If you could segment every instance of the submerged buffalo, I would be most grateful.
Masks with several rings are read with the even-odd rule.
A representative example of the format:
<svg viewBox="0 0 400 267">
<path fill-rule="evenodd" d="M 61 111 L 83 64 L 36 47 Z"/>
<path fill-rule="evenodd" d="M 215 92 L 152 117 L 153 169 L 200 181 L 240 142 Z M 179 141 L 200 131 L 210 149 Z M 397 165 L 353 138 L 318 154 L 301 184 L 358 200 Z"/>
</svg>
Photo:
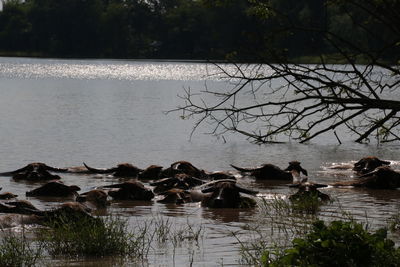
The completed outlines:
<svg viewBox="0 0 400 267">
<path fill-rule="evenodd" d="M 301 172 L 306 176 L 308 175 L 307 171 L 300 166 L 300 162 L 296 161 L 291 161 L 286 169 L 283 170 L 276 166 L 272 164 L 264 164 L 263 166 L 256 168 L 243 168 L 232 165 L 231 166 L 237 170 L 244 173 L 249 173 L 257 179 L 262 180 L 288 180 L 299 179 Z M 304 182 L 307 179 L 303 179 Z"/>
<path fill-rule="evenodd" d="M 128 181 L 123 183 L 104 186 L 101 188 L 108 189 L 118 189 L 116 190 L 109 190 L 108 195 L 117 200 L 150 200 L 154 197 L 154 193 L 150 190 L 146 188 L 143 184 L 138 181 L 134 180 L 130 181 Z"/>
<path fill-rule="evenodd" d="M 18 197 L 18 195 L 16 195 L 10 192 L 2 192 L 4 193 L 0 193 L 0 200 L 6 200 Z"/>
<path fill-rule="evenodd" d="M 173 163 L 170 167 L 162 171 L 162 177 L 173 177 L 177 174 L 186 174 L 192 177 L 198 178 L 201 179 L 207 178 L 207 176 L 204 170 L 201 170 L 195 167 L 194 165 L 187 161 L 178 161 Z"/>
<path fill-rule="evenodd" d="M 306 182 L 304 183 L 300 183 L 291 185 L 290 187 L 293 187 L 298 188 L 298 191 L 294 194 L 288 198 L 292 201 L 306 201 L 315 199 L 316 200 L 325 201 L 329 201 L 330 199 L 329 195 L 326 194 L 319 191 L 318 188 L 328 187 L 324 184 L 318 184 Z"/>
<path fill-rule="evenodd" d="M 51 181 L 39 187 L 30 191 L 26 192 L 26 196 L 44 196 L 61 197 L 65 197 L 77 195 L 77 191 L 81 190 L 78 186 L 74 185 L 66 186 L 63 182 L 59 181 Z"/>
<path fill-rule="evenodd" d="M 372 172 L 372 171 L 381 166 L 391 165 L 390 164 L 390 162 L 388 161 L 381 160 L 378 158 L 374 156 L 368 156 L 370 157 L 365 157 L 361 159 L 357 162 L 354 165 L 353 169 L 357 174 L 361 175 Z"/>
<path fill-rule="evenodd" d="M 151 180 L 159 179 L 161 175 L 163 167 L 158 165 L 151 165 L 138 174 L 138 178 L 141 179 L 146 179 L 144 180 L 153 179 Z"/>
<path fill-rule="evenodd" d="M 187 190 L 192 188 L 196 186 L 204 184 L 204 181 L 186 174 L 177 174 L 173 177 L 165 178 L 149 184 L 156 187 L 152 190 L 156 193 L 160 193 L 174 188 Z"/>
<path fill-rule="evenodd" d="M 31 214 L 39 215 L 43 215 L 43 212 L 38 209 L 30 202 L 26 200 L 16 200 L 14 201 L 10 201 L 2 203 L 0 203 L 0 213 L 13 213 L 20 214 L 33 215 Z"/>
<path fill-rule="evenodd" d="M 57 168 L 51 167 L 43 163 L 37 162 L 35 163 L 31 163 L 24 167 L 20 169 L 14 170 L 16 171 L 6 172 L 0 173 L 1 176 L 11 176 L 16 180 L 28 180 L 32 181 L 45 180 L 53 180 L 60 179 L 60 176 L 51 174 L 49 171 L 58 172 L 66 172 L 69 170 L 67 169 Z"/>
<path fill-rule="evenodd" d="M 109 201 L 107 200 L 108 196 L 108 195 L 104 190 L 100 189 L 94 189 L 87 192 L 81 194 L 77 197 L 76 201 L 82 203 L 86 206 L 96 208 L 105 208 L 108 204 L 109 206 Z"/>
<path fill-rule="evenodd" d="M 240 192 L 241 193 L 256 195 L 258 192 L 240 187 L 234 180 L 218 180 L 205 184 L 201 192 L 206 194 L 203 198 L 201 202 L 203 206 L 213 208 L 247 208 L 252 207 L 256 204 L 254 200 L 250 198 L 241 196 Z"/>
<path fill-rule="evenodd" d="M 144 171 L 143 170 L 129 163 L 123 163 L 119 164 L 115 167 L 106 169 L 99 169 L 91 167 L 84 163 L 83 163 L 89 172 L 89 173 L 106 174 L 111 174 L 116 177 L 127 177 L 136 178 L 140 172 Z"/>
<path fill-rule="evenodd" d="M 349 181 L 337 182 L 331 185 L 334 186 L 346 186 L 361 187 L 375 189 L 395 189 L 400 187 L 400 173 L 395 171 L 388 166 L 382 166 L 377 168 L 373 171 L 365 174 L 361 176 L 354 180 Z"/>
<path fill-rule="evenodd" d="M 158 202 L 166 204 L 182 204 L 196 202 L 200 202 L 203 198 L 204 194 L 198 191 L 190 190 L 186 190 L 177 188 L 173 188 L 173 189 L 168 190 L 161 193 L 160 195 L 164 196 L 163 198 L 157 201 Z"/>
<path fill-rule="evenodd" d="M 85 220 L 89 220 L 94 222 L 98 222 L 98 219 L 93 217 L 90 213 L 91 209 L 84 205 L 78 202 L 65 202 L 55 209 L 43 211 L 43 217 L 44 215 L 43 222 L 58 222 L 59 219 L 61 223 L 66 223 L 70 222 L 73 223 L 83 219 Z"/>
<path fill-rule="evenodd" d="M 12 226 L 17 222 L 25 224 L 46 224 L 50 222 L 54 225 L 68 223 L 74 223 L 83 219 L 98 222 L 98 219 L 89 214 L 89 209 L 83 205 L 77 202 L 67 202 L 54 209 L 48 210 L 40 210 L 38 209 L 28 201 L 24 200 L 19 200 L 11 202 L 0 203 L 0 212 L 3 213 L 13 214 L 17 216 L 0 216 L 0 225 L 6 227 L 7 225 Z"/>
</svg>

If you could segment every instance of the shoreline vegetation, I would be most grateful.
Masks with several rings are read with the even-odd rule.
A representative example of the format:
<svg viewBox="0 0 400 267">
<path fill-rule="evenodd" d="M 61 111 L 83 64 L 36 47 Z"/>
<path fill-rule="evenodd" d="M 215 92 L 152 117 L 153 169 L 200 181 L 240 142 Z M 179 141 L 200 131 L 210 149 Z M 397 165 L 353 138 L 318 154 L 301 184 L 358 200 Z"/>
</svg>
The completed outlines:
<svg viewBox="0 0 400 267">
<path fill-rule="evenodd" d="M 335 264 L 331 266 L 360 266 L 370 259 L 384 259 L 386 263 L 395 263 L 400 261 L 400 248 L 387 236 L 387 232 L 398 235 L 399 214 L 393 216 L 385 228 L 373 229 L 368 224 L 368 218 L 364 221 L 356 221 L 350 214 L 338 210 L 334 221 L 321 221 L 318 214 L 320 210 L 315 204 L 298 206 L 285 199 L 258 200 L 259 220 L 258 224 L 245 226 L 241 231 L 230 233 L 238 242 L 239 264 L 250 266 L 306 266 L 310 264 Z M 34 228 L 26 228 L 22 225 L 22 231 L 14 232 L 3 228 L 0 233 L 0 266 L 36 266 L 41 264 L 48 265 L 53 261 L 70 262 L 85 258 L 109 259 L 111 264 L 119 263 L 122 267 L 129 262 L 146 263 L 153 249 L 162 248 L 165 254 L 175 256 L 178 249 L 183 247 L 188 250 L 187 266 L 192 266 L 197 253 L 202 253 L 202 243 L 207 234 L 204 224 L 195 225 L 188 222 L 178 225 L 172 219 L 161 216 L 129 226 L 125 218 L 109 215 L 101 217 L 96 224 L 91 220 L 71 221 L 65 220 L 65 223 L 48 224 L 44 227 Z M 351 255 L 351 257 L 332 257 L 332 255 Z M 320 251 L 317 256 L 314 251 L 317 247 Z"/>
</svg>

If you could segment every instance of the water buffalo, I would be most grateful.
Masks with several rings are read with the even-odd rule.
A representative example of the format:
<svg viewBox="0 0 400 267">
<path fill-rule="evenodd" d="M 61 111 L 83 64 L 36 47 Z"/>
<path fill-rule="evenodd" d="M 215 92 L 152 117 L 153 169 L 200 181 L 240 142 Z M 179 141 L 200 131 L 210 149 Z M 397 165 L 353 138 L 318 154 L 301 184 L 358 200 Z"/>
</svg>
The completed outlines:
<svg viewBox="0 0 400 267">
<path fill-rule="evenodd" d="M 173 177 L 165 178 L 149 184 L 156 187 L 152 190 L 156 193 L 160 193 L 174 188 L 183 189 L 185 190 L 190 189 L 196 186 L 204 184 L 204 181 L 186 174 L 182 173 L 183 174 L 177 174 Z"/>
<path fill-rule="evenodd" d="M 10 192 L 3 192 L 5 193 L 1 193 L 0 196 L 0 200 L 4 200 L 18 197 L 18 195 L 16 195 Z"/>
<path fill-rule="evenodd" d="M 395 189 L 400 187 L 400 173 L 395 171 L 388 166 L 380 166 L 382 167 L 377 167 L 374 171 L 367 173 L 361 176 L 354 180 L 349 181 L 337 182 L 331 185 L 334 186 L 348 186 L 361 187 L 375 189 Z"/>
<path fill-rule="evenodd" d="M 68 171 L 68 169 L 64 169 L 51 167 L 46 165 L 46 164 L 38 162 L 34 163 L 31 163 L 24 167 L 15 171 L 0 173 L 0 175 L 5 176 L 11 176 L 16 180 L 28 180 L 32 181 L 45 180 L 53 180 L 60 179 L 60 176 L 51 174 L 49 171 L 60 172 L 64 172 Z"/>
<path fill-rule="evenodd" d="M 161 175 L 163 167 L 158 165 L 151 165 L 137 175 L 139 179 L 150 179 L 154 180 L 155 179 L 159 179 Z"/>
<path fill-rule="evenodd" d="M 90 173 L 107 174 L 111 174 L 116 177 L 127 177 L 136 178 L 140 172 L 144 171 L 143 170 L 129 163 L 123 163 L 119 164 L 115 167 L 107 169 L 99 169 L 91 167 L 84 163 L 83 163 L 89 172 Z"/>
<path fill-rule="evenodd" d="M 40 224 L 46 225 L 52 227 L 57 227 L 62 226 L 66 224 L 71 225 L 79 224 L 82 222 L 88 223 L 92 225 L 99 224 L 103 224 L 100 218 L 93 217 L 90 213 L 91 209 L 84 205 L 78 202 L 65 202 L 58 207 L 54 209 L 43 211 L 40 217 Z"/>
<path fill-rule="evenodd" d="M 204 170 L 200 170 L 193 165 L 189 162 L 185 161 L 178 161 L 173 163 L 170 167 L 162 171 L 162 177 L 173 177 L 177 174 L 186 174 L 192 177 L 198 178 L 201 179 L 207 178 L 207 176 Z"/>
<path fill-rule="evenodd" d="M 105 186 L 101 187 L 104 188 L 117 188 L 117 190 L 109 190 L 108 195 L 117 200 L 150 200 L 154 197 L 154 193 L 150 190 L 146 188 L 143 184 L 138 181 L 134 180 L 130 181 L 128 181 L 123 183 Z"/>
<path fill-rule="evenodd" d="M 42 215 L 42 211 L 41 211 L 35 207 L 32 203 L 26 200 L 14 200 L 16 201 L 12 201 L 1 203 L 0 204 L 0 213 L 14 213 L 19 214 L 34 215 L 32 214 L 38 215 Z"/>
<path fill-rule="evenodd" d="M 237 185 L 235 180 L 218 180 L 205 184 L 203 189 L 200 191 L 205 194 L 201 202 L 202 206 L 213 208 L 246 208 L 250 207 L 255 206 L 255 201 L 249 198 L 241 196 L 240 193 L 243 193 L 252 195 L 256 195 L 258 192 L 243 188 Z"/>
<path fill-rule="evenodd" d="M 354 165 L 353 169 L 357 174 L 362 175 L 371 172 L 376 169 L 376 168 L 381 166 L 390 165 L 390 162 L 388 161 L 384 161 L 374 156 L 368 156 L 370 157 L 365 157 L 361 159 L 357 162 Z"/>
<path fill-rule="evenodd" d="M 168 190 L 161 193 L 160 195 L 164 196 L 164 198 L 157 201 L 158 202 L 166 204 L 168 203 L 171 204 L 180 204 L 196 202 L 200 202 L 203 198 L 204 194 L 200 192 L 191 190 L 186 190 L 177 188 L 173 188 L 173 189 Z"/>
<path fill-rule="evenodd" d="M 109 203 L 107 199 L 108 195 L 104 190 L 98 189 L 94 189 L 87 192 L 83 193 L 78 196 L 76 200 L 81 203 L 84 203 L 86 206 L 98 208 L 105 208 Z"/>
<path fill-rule="evenodd" d="M 323 193 L 318 190 L 318 188 L 327 187 L 327 185 L 323 184 L 316 184 L 308 182 L 303 182 L 305 183 L 300 183 L 291 185 L 290 187 L 293 187 L 298 188 L 298 191 L 294 194 L 288 198 L 292 201 L 300 201 L 304 200 L 305 201 L 312 199 L 320 200 L 322 201 L 326 201 L 330 200 L 330 199 L 329 195 Z"/>
<path fill-rule="evenodd" d="M 74 185 L 66 186 L 63 182 L 59 181 L 51 181 L 39 187 L 30 191 L 26 192 L 26 196 L 43 196 L 62 197 L 66 197 L 70 196 L 77 195 L 77 191 L 81 190 L 78 186 Z"/>
<path fill-rule="evenodd" d="M 83 205 L 77 202 L 67 202 L 56 208 L 51 210 L 47 210 L 43 211 L 38 209 L 28 201 L 21 200 L 10 202 L 0 203 L 0 212 L 5 213 L 11 213 L 17 215 L 21 215 L 24 217 L 16 216 L 4 216 L 0 217 L 0 225 L 4 225 L 4 222 L 12 225 L 11 220 L 16 220 L 22 223 L 39 224 L 46 224 L 51 222 L 54 227 L 58 224 L 70 223 L 74 223 L 82 219 L 92 220 L 92 221 L 97 223 L 99 219 L 92 217 L 89 213 L 89 209 Z"/>
<path fill-rule="evenodd" d="M 231 166 L 240 172 L 249 173 L 257 179 L 262 180 L 291 180 L 300 178 L 300 173 L 302 173 L 306 176 L 308 175 L 307 171 L 300 166 L 300 162 L 296 161 L 291 161 L 286 169 L 283 170 L 276 166 L 272 164 L 265 164 L 258 168 L 243 168 L 232 165 Z M 304 182 L 307 179 L 303 179 Z"/>
</svg>

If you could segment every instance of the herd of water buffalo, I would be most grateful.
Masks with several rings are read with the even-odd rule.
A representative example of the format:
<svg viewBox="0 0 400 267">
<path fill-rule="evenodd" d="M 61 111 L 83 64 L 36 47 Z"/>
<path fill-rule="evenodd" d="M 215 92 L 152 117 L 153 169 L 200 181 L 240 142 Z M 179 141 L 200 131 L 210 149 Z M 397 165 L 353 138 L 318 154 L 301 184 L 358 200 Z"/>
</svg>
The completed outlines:
<svg viewBox="0 0 400 267">
<path fill-rule="evenodd" d="M 329 185 L 312 183 L 307 180 L 308 172 L 303 169 L 298 161 L 291 161 L 285 170 L 271 164 L 266 164 L 256 168 L 245 168 L 231 165 L 238 172 L 208 172 L 197 168 L 188 161 L 179 161 L 166 168 L 156 165 L 152 165 L 145 169 L 141 169 L 129 163 L 124 163 L 110 169 L 98 169 L 86 165 L 77 167 L 61 168 L 50 167 L 43 163 L 32 163 L 18 170 L 0 173 L 0 176 L 11 176 L 13 180 L 44 181 L 43 185 L 25 193 L 28 197 L 74 197 L 75 201 L 63 203 L 60 207 L 49 210 L 39 210 L 27 200 L 16 200 L 17 196 L 10 192 L 0 193 L 0 211 L 5 217 L 0 222 L 11 219 L 12 214 L 17 214 L 21 223 L 36 223 L 41 224 L 62 214 L 73 217 L 80 216 L 92 218 L 90 212 L 95 209 L 106 207 L 109 203 L 109 198 L 116 200 L 137 200 L 150 201 L 158 194 L 158 202 L 165 203 L 182 204 L 192 202 L 200 202 L 202 206 L 213 208 L 248 208 L 256 205 L 254 198 L 258 192 L 241 187 L 236 178 L 239 174 L 248 176 L 258 180 L 284 180 L 289 182 L 291 187 L 297 187 L 298 191 L 288 198 L 292 200 L 299 199 L 309 195 L 316 196 L 322 201 L 328 200 L 329 196 L 319 191 L 319 187 L 325 187 Z M 400 187 L 400 173 L 392 169 L 389 162 L 371 156 L 363 158 L 351 166 L 340 165 L 330 167 L 335 169 L 350 168 L 354 171 L 356 178 L 331 184 L 329 186 L 347 186 L 362 187 L 378 189 L 395 189 Z M 84 193 L 79 194 L 80 188 L 75 185 L 67 185 L 62 182 L 60 176 L 53 173 L 72 173 L 77 175 L 88 174 L 106 174 L 122 178 L 127 178 L 126 182 L 102 186 Z M 250 195 L 246 197 L 241 194 Z"/>
</svg>

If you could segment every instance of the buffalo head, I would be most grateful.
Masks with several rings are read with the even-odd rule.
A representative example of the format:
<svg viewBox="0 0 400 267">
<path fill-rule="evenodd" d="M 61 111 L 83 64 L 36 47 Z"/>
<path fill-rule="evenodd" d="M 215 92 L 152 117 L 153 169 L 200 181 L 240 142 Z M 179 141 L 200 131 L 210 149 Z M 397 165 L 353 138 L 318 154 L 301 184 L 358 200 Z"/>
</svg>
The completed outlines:
<svg viewBox="0 0 400 267">
<path fill-rule="evenodd" d="M 199 178 L 201 179 L 206 177 L 207 176 L 203 170 L 200 170 L 194 166 L 194 165 L 189 162 L 185 161 L 177 161 L 179 162 L 174 162 L 170 167 L 162 171 L 162 176 L 165 177 L 173 177 L 177 174 L 186 174 L 192 177 Z"/>
<path fill-rule="evenodd" d="M 380 166 L 382 167 L 377 167 L 374 171 L 367 173 L 361 176 L 354 180 L 349 181 L 337 182 L 331 185 L 334 186 L 348 186 L 361 187 L 375 189 L 395 189 L 400 187 L 400 174 L 392 169 L 388 166 Z"/>
<path fill-rule="evenodd" d="M 205 185 L 204 189 L 200 190 L 204 193 L 210 193 L 204 197 L 202 201 L 202 205 L 213 208 L 238 208 L 242 206 L 244 199 L 239 193 L 244 193 L 254 195 L 258 193 L 258 192 L 243 188 L 237 185 L 236 181 L 228 180 L 218 180 L 209 183 Z"/>
<path fill-rule="evenodd" d="M 89 172 L 90 173 L 107 174 L 111 174 L 116 177 L 137 177 L 139 173 L 143 171 L 143 170 L 129 163 L 123 163 L 119 164 L 115 167 L 107 169 L 99 169 L 91 167 L 84 163 L 83 163 Z"/>
<path fill-rule="evenodd" d="M 159 200 L 157 201 L 165 204 L 169 203 L 170 204 L 182 204 L 187 203 L 194 202 L 190 192 L 189 191 L 177 188 L 172 188 L 174 189 L 171 189 L 161 193 L 161 194 L 165 197 Z"/>
<path fill-rule="evenodd" d="M 108 192 L 108 195 L 112 197 L 113 199 L 124 200 L 150 200 L 154 197 L 154 193 L 149 189 L 145 188 L 143 184 L 137 181 L 133 180 L 134 181 L 129 181 L 124 183 L 111 185 L 107 186 L 103 186 L 103 188 L 115 188 L 118 190 L 112 190 Z"/>
<path fill-rule="evenodd" d="M 243 168 L 232 165 L 231 166 L 241 172 L 248 173 L 253 176 L 257 179 L 264 180 L 291 180 L 295 177 L 299 177 L 301 172 L 302 173 L 307 176 L 307 171 L 300 166 L 300 162 L 296 161 L 290 161 L 288 167 L 284 170 L 280 169 L 279 167 L 272 164 L 265 164 L 260 167 L 256 168 Z"/>
<path fill-rule="evenodd" d="M 146 168 L 146 169 L 139 173 L 138 178 L 143 179 L 157 179 L 160 177 L 163 167 L 158 165 L 150 165 L 150 166 Z"/>
<path fill-rule="evenodd" d="M 330 199 L 329 195 L 323 193 L 318 190 L 318 188 L 327 187 L 327 185 L 321 184 L 317 184 L 306 182 L 305 183 L 301 183 L 292 185 L 291 187 L 295 187 L 299 190 L 288 198 L 293 201 L 305 200 L 305 201 L 313 199 L 317 200 L 326 201 L 330 200 Z"/>
<path fill-rule="evenodd" d="M 14 171 L 2 173 L 0 175 L 11 175 L 14 179 L 19 180 L 29 180 L 33 181 L 44 180 L 51 180 L 60 179 L 60 176 L 51 174 L 49 171 L 61 172 L 65 172 L 68 170 L 66 169 L 54 168 L 47 165 L 43 163 L 38 162 L 36 163 L 31 163 L 24 167 L 20 169 Z"/>
<path fill-rule="evenodd" d="M 177 174 L 173 177 L 166 178 L 150 183 L 151 186 L 155 186 L 156 187 L 152 190 L 156 193 L 160 193 L 171 189 L 176 188 L 185 190 L 190 189 L 196 186 L 204 184 L 204 181 L 201 180 L 197 178 L 181 173 L 183 174 Z"/>
<path fill-rule="evenodd" d="M 381 160 L 379 158 L 372 156 L 368 156 L 370 157 L 364 157 L 354 164 L 353 170 L 359 174 L 361 175 L 364 174 L 368 173 L 374 170 L 378 167 L 388 165 L 390 165 L 390 162 Z"/>
<path fill-rule="evenodd" d="M 93 206 L 97 208 L 105 208 L 109 203 L 107 199 L 108 195 L 104 190 L 98 189 L 94 189 L 87 192 L 83 193 L 78 196 L 76 200 L 81 203 L 84 203 L 89 206 Z"/>
<path fill-rule="evenodd" d="M 51 181 L 39 187 L 30 191 L 26 192 L 26 196 L 46 196 L 61 197 L 65 197 L 73 195 L 76 195 L 77 193 L 80 189 L 78 186 L 74 185 L 68 186 L 63 183 L 60 181 Z"/>
</svg>

